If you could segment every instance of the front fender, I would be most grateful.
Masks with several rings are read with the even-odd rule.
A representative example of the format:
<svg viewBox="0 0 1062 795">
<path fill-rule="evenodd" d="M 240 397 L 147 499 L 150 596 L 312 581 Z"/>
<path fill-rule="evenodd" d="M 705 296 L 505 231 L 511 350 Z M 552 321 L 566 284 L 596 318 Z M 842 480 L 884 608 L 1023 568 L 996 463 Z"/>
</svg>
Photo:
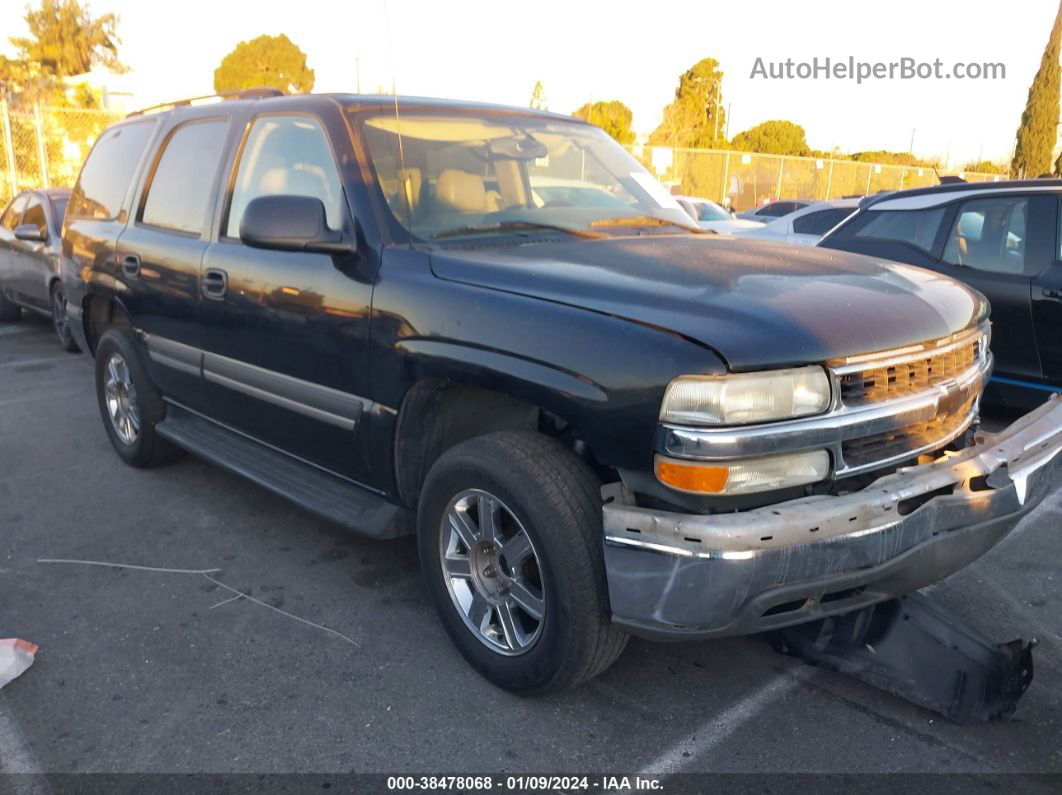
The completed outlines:
<svg viewBox="0 0 1062 795">
<path fill-rule="evenodd" d="M 422 252 L 406 251 L 388 257 L 373 297 L 373 383 L 377 402 L 398 408 L 409 388 L 425 379 L 442 379 L 505 394 L 555 414 L 575 428 L 601 463 L 617 469 L 651 471 L 659 408 L 667 384 L 679 374 L 718 374 L 726 371 L 723 362 L 709 350 L 677 334 L 614 316 L 537 298 L 439 279 L 432 275 Z"/>
</svg>

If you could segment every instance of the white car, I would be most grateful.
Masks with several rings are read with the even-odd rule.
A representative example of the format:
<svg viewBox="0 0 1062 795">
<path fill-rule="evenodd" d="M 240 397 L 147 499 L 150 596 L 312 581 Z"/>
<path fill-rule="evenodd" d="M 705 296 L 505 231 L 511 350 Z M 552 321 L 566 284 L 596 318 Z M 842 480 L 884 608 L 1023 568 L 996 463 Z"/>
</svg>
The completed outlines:
<svg viewBox="0 0 1062 795">
<path fill-rule="evenodd" d="M 720 234 L 731 234 L 738 230 L 750 230 L 762 228 L 766 225 L 762 222 L 738 219 L 731 213 L 716 203 L 708 199 L 693 197 L 676 197 L 684 207 L 688 204 L 692 211 L 694 218 L 702 229 L 714 231 Z"/>
<path fill-rule="evenodd" d="M 533 200 L 538 207 L 548 206 L 586 208 L 610 208 L 617 207 L 624 208 L 628 206 L 626 202 L 605 188 L 592 182 L 574 179 L 550 178 L 532 175 L 530 179 Z"/>
<path fill-rule="evenodd" d="M 734 230 L 733 234 L 753 238 L 800 245 L 815 246 L 822 236 L 839 224 L 856 211 L 860 201 L 859 197 L 814 203 L 776 219 L 758 229 L 742 230 Z"/>
</svg>

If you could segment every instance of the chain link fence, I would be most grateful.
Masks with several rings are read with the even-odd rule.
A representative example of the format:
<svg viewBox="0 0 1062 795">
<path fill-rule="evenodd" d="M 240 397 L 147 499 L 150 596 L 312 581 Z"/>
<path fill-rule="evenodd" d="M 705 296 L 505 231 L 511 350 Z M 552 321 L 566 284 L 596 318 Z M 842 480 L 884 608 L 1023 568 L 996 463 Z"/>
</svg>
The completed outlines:
<svg viewBox="0 0 1062 795">
<path fill-rule="evenodd" d="M 634 146 L 628 148 L 645 166 L 677 194 L 711 199 L 740 211 L 746 211 L 769 201 L 782 198 L 824 200 L 937 185 L 940 180 L 933 168 L 870 163 L 857 161 L 760 154 L 736 151 Z M 989 182 L 1007 179 L 1006 175 L 960 172 L 959 176 L 969 182 Z"/>
<path fill-rule="evenodd" d="M 14 112 L 6 102 L 0 101 L 0 202 L 3 206 L 17 193 L 25 189 L 73 186 L 85 156 L 100 133 L 111 124 L 123 118 L 124 114 L 109 111 L 36 106 L 29 112 Z"/>
</svg>

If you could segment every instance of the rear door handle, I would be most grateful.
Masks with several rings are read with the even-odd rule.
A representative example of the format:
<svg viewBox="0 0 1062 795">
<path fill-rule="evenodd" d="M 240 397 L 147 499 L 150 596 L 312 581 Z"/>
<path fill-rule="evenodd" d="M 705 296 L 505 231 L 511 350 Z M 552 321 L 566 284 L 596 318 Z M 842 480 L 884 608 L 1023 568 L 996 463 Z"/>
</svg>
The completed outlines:
<svg viewBox="0 0 1062 795">
<path fill-rule="evenodd" d="M 140 275 L 141 262 L 139 256 L 135 254 L 126 254 L 121 257 L 120 266 L 123 274 L 131 278 L 136 278 Z"/>
<path fill-rule="evenodd" d="M 1042 294 L 1045 298 L 1056 299 L 1062 299 L 1062 290 L 1056 289 L 1043 289 Z"/>
<path fill-rule="evenodd" d="M 228 285 L 228 277 L 226 271 L 219 269 L 211 268 L 204 271 L 201 282 L 203 295 L 208 298 L 214 300 L 221 300 L 226 296 Z"/>
</svg>

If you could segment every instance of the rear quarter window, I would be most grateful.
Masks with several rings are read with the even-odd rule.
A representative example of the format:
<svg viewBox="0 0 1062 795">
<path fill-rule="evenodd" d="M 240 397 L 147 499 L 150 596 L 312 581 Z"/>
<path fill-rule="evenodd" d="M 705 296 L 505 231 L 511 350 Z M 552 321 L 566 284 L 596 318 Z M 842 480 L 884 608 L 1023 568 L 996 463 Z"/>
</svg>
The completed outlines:
<svg viewBox="0 0 1062 795">
<path fill-rule="evenodd" d="M 927 253 L 931 253 L 942 221 L 947 210 L 947 205 L 917 210 L 868 210 L 837 231 L 836 237 L 840 239 L 849 238 L 886 240 L 905 243 L 915 247 Z"/>
<path fill-rule="evenodd" d="M 89 154 L 70 199 L 68 210 L 70 217 L 109 220 L 117 218 L 121 204 L 154 129 L 154 119 L 112 127 L 103 133 Z"/>
</svg>

